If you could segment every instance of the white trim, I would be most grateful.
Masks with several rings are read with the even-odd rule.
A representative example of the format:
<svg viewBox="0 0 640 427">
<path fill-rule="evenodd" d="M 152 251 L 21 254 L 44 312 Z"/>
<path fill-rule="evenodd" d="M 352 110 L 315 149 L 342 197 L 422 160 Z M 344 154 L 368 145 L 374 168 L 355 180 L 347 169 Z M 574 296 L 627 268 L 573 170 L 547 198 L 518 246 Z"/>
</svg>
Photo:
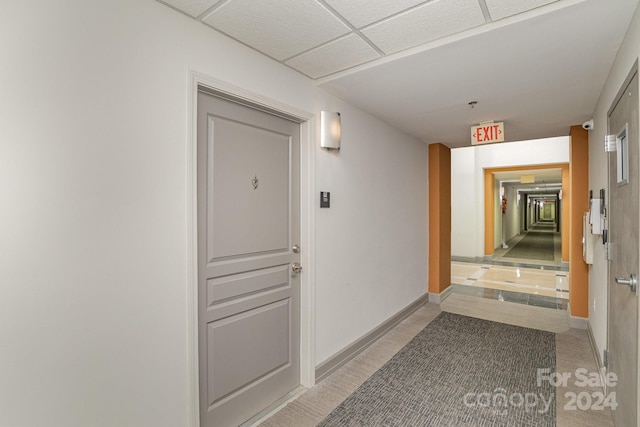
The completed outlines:
<svg viewBox="0 0 640 427">
<path fill-rule="evenodd" d="M 429 297 L 428 301 L 439 305 L 440 304 L 449 296 L 452 291 L 452 287 L 450 284 L 450 286 L 446 288 L 443 292 L 439 293 L 433 293 L 429 292 Z"/>
<path fill-rule="evenodd" d="M 316 352 L 315 325 L 316 314 L 315 295 L 316 274 L 315 269 L 316 262 L 315 253 L 316 205 L 315 177 L 316 129 L 315 120 L 310 117 L 300 124 L 301 132 L 300 154 L 301 158 L 300 165 L 300 199 L 301 207 L 300 211 L 301 243 L 301 262 L 307 272 L 301 275 L 301 287 L 300 302 L 301 306 L 300 343 L 300 380 L 303 387 L 310 388 L 315 385 L 315 356 Z"/>
<path fill-rule="evenodd" d="M 300 375 L 301 386 L 309 388 L 315 384 L 315 250 L 315 207 L 313 194 L 315 194 L 315 115 L 311 113 L 205 75 L 195 71 L 189 70 L 187 120 L 187 201 L 187 308 L 187 397 L 189 407 L 187 413 L 187 426 L 200 427 L 199 412 L 198 337 L 197 270 L 197 108 L 198 89 L 201 85 L 221 94 L 226 94 L 235 99 L 244 100 L 253 105 L 261 106 L 270 111 L 280 112 L 285 116 L 300 123 L 300 165 L 301 261 L 304 267 L 304 272 L 301 276 Z"/>
<path fill-rule="evenodd" d="M 187 392 L 188 405 L 187 418 L 187 426 L 200 427 L 199 410 L 198 340 L 197 267 L 197 172 L 196 168 L 197 162 L 197 103 L 198 79 L 190 72 L 188 86 L 188 109 L 187 124 L 188 128 L 187 149 L 187 190 L 186 194 L 187 198 L 187 302 L 186 312 L 187 316 L 187 383 L 188 387 Z"/>
<path fill-rule="evenodd" d="M 591 326 L 591 322 L 587 322 L 587 332 L 590 344 L 594 358 L 596 362 L 597 369 L 600 377 L 601 383 L 603 386 L 603 391 L 606 395 L 608 391 L 607 389 L 608 385 L 607 386 L 606 376 L 607 370 L 603 363 L 603 359 L 600 351 L 596 342 L 592 327 Z"/>
</svg>

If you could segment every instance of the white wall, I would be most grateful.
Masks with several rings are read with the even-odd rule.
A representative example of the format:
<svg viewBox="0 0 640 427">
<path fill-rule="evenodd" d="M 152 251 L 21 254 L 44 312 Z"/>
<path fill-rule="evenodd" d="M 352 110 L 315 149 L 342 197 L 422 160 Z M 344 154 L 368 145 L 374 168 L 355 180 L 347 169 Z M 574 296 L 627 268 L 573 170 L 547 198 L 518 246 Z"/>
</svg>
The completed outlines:
<svg viewBox="0 0 640 427">
<path fill-rule="evenodd" d="M 593 190 L 595 195 L 599 194 L 599 189 L 607 187 L 607 158 L 603 148 L 604 137 L 607 132 L 607 113 L 614 99 L 635 62 L 640 54 L 640 14 L 637 9 L 628 31 L 601 93 L 593 115 L 595 125 L 593 130 L 589 132 L 589 187 Z M 594 264 L 590 267 L 589 276 L 589 321 L 600 355 L 606 347 L 607 311 L 607 263 L 604 259 L 604 249 L 602 243 L 595 243 L 594 248 Z"/>
<path fill-rule="evenodd" d="M 425 145 L 406 143 L 396 132 L 364 115 L 354 112 L 342 115 L 343 130 L 342 137 L 343 144 L 339 154 L 323 152 L 317 154 L 319 165 L 324 164 L 316 185 L 318 191 L 331 191 L 331 208 L 318 210 L 316 237 L 318 245 L 317 264 L 317 356 L 319 363 L 401 309 L 402 304 L 416 299 L 426 289 L 427 258 L 423 258 L 427 250 L 428 239 L 426 210 L 428 193 L 424 186 L 427 180 Z M 408 250 L 415 250 L 421 255 L 407 254 Z"/>
<path fill-rule="evenodd" d="M 322 108 L 343 112 L 343 150 L 335 156 L 316 148 L 315 178 L 317 190 L 332 191 L 332 209 L 316 211 L 317 363 L 321 362 L 427 292 L 427 146 L 315 88 L 308 79 L 152 0 L 41 1 L 0 3 L 0 142 L 0 425 L 43 426 L 185 426 L 188 417 L 187 302 L 187 122 L 189 70 L 194 70 L 316 115 Z"/>
<path fill-rule="evenodd" d="M 569 163 L 569 137 L 558 137 L 544 139 L 459 148 L 451 150 L 452 179 L 452 256 L 471 257 L 482 257 L 484 253 L 484 169 L 513 166 L 565 163 Z M 496 236 L 496 242 L 501 240 Z"/>
<path fill-rule="evenodd" d="M 522 229 L 522 205 L 518 206 L 517 201 L 517 185 L 505 183 L 504 185 L 505 191 L 505 195 L 507 198 L 507 211 L 503 218 L 505 222 L 505 242 L 507 242 L 514 237 L 519 234 Z"/>
<path fill-rule="evenodd" d="M 484 198 L 483 193 L 478 193 L 475 188 L 476 172 L 476 151 L 473 147 L 451 149 L 451 219 L 452 223 L 451 232 L 451 256 L 476 257 L 476 243 L 478 236 L 477 224 L 474 219 L 477 214 L 484 214 L 483 208 Z"/>
</svg>

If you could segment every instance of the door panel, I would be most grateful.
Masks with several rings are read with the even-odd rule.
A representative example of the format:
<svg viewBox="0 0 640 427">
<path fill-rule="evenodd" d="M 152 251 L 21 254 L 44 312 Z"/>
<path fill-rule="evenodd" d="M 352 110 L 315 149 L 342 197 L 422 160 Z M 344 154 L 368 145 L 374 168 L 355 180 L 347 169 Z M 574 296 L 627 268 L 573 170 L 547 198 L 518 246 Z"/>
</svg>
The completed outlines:
<svg viewBox="0 0 640 427">
<path fill-rule="evenodd" d="M 617 134 L 620 142 L 617 151 L 609 154 L 609 187 L 610 197 L 608 210 L 609 220 L 609 237 L 611 256 L 609 267 L 609 318 L 608 327 L 609 363 L 608 370 L 618 376 L 618 384 L 606 391 L 615 394 L 619 407 L 611 412 L 616 426 L 637 426 L 638 411 L 638 298 L 629 286 L 616 284 L 616 278 L 628 279 L 631 274 L 638 275 L 640 266 L 639 247 L 640 243 L 639 228 L 640 194 L 638 170 L 639 166 L 638 125 L 638 79 L 636 75 L 631 81 L 609 117 L 609 134 Z M 628 145 L 628 182 L 619 182 L 618 175 L 620 168 L 618 156 L 624 143 Z"/>
<path fill-rule="evenodd" d="M 219 117 L 211 116 L 209 120 L 209 133 L 216 136 L 208 141 L 212 144 L 208 148 L 210 169 L 214 172 L 209 175 L 210 182 L 208 187 L 211 213 L 208 226 L 209 234 L 207 238 L 208 244 L 209 262 L 228 257 L 246 256 L 271 251 L 287 251 L 289 239 L 289 175 L 291 144 L 291 136 L 280 134 L 268 129 L 262 129 L 246 123 L 239 123 Z"/>
<path fill-rule="evenodd" d="M 221 398 L 264 378 L 266 375 L 290 364 L 289 339 L 290 334 L 289 325 L 290 309 L 287 298 L 286 299 L 208 324 L 208 363 L 210 367 L 209 374 L 209 405 L 213 405 Z M 256 349 L 269 349 L 269 351 L 256 351 Z M 224 347 L 217 343 L 225 343 Z"/>
<path fill-rule="evenodd" d="M 201 426 L 220 427 L 237 425 L 247 420 L 299 385 L 299 333 L 300 313 L 299 274 L 292 273 L 291 264 L 301 259 L 291 248 L 299 242 L 299 125 L 280 117 L 204 93 L 198 95 L 198 274 L 200 405 Z"/>
</svg>

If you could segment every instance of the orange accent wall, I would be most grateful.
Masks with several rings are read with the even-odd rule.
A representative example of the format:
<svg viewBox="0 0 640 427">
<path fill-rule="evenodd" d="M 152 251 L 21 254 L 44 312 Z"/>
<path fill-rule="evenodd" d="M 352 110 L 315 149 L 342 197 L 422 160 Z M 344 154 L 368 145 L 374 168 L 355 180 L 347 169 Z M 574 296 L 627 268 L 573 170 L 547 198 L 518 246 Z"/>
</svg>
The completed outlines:
<svg viewBox="0 0 640 427">
<path fill-rule="evenodd" d="M 562 210 L 561 215 L 561 241 L 562 261 L 569 262 L 570 244 L 570 234 L 569 229 L 572 219 L 570 210 L 571 202 L 571 185 L 569 177 L 569 165 L 564 165 L 562 169 L 562 179 L 563 199 L 561 203 Z M 582 225 L 582 220 L 580 217 L 579 221 Z"/>
<path fill-rule="evenodd" d="M 569 169 L 569 164 L 549 164 L 545 165 L 530 165 L 490 168 L 484 170 L 484 219 L 484 255 L 493 255 L 495 250 L 494 233 L 494 225 L 495 221 L 494 208 L 494 188 L 495 182 L 494 173 L 498 172 L 528 170 L 551 169 L 562 169 L 562 186 L 563 192 L 561 220 L 562 250 L 562 260 L 568 262 L 569 260 L 569 245 L 571 217 L 569 208 L 570 206 L 570 200 L 569 196 L 570 192 Z M 579 221 L 582 224 L 580 216 Z"/>
<path fill-rule="evenodd" d="M 428 289 L 430 293 L 439 294 L 450 286 L 451 278 L 451 154 L 450 149 L 442 144 L 429 144 L 429 258 L 429 278 Z"/>
<path fill-rule="evenodd" d="M 582 259 L 582 219 L 584 212 L 588 211 L 589 203 L 588 195 L 589 189 L 589 181 L 588 170 L 589 158 L 588 133 L 580 126 L 572 126 L 570 132 L 570 159 L 569 178 L 571 190 L 569 196 L 571 201 L 570 205 L 571 213 L 569 256 L 570 262 L 569 284 L 570 288 L 569 292 L 571 316 L 587 318 L 588 314 L 589 287 L 588 266 Z"/>
</svg>

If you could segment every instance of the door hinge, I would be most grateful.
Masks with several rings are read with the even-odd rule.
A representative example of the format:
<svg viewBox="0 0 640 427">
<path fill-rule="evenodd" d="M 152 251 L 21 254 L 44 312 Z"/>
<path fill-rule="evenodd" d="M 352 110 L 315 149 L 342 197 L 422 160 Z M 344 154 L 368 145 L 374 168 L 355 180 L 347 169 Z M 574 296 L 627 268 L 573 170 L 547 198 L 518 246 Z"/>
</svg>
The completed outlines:
<svg viewBox="0 0 640 427">
<path fill-rule="evenodd" d="M 605 259 L 610 261 L 611 260 L 613 259 L 613 248 L 610 242 L 606 242 L 605 244 L 604 242 L 604 253 Z"/>
<path fill-rule="evenodd" d="M 605 135 L 605 152 L 615 152 L 616 150 L 617 135 Z"/>
<path fill-rule="evenodd" d="M 606 349 L 604 349 L 603 352 L 603 366 L 606 368 L 608 368 L 609 356 L 609 351 Z"/>
</svg>

